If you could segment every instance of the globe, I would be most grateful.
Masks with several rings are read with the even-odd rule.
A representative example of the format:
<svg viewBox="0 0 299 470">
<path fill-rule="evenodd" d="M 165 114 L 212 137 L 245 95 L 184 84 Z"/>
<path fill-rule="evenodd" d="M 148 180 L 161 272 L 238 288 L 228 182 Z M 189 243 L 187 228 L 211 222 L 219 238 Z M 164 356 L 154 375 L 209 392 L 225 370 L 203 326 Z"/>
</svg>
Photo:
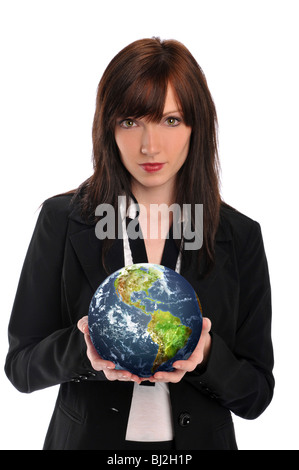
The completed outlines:
<svg viewBox="0 0 299 470">
<path fill-rule="evenodd" d="M 202 328 L 202 316 L 200 302 L 193 288 L 185 278 L 170 268 L 155 264 L 145 263 L 127 266 L 111 274 L 97 289 L 93 296 L 89 307 L 88 318 L 88 323 L 91 340 L 99 355 L 104 359 L 114 362 L 117 369 L 126 370 L 142 378 L 149 377 L 158 371 L 174 371 L 173 363 L 178 360 L 185 360 L 191 355 L 199 340 Z"/>
</svg>

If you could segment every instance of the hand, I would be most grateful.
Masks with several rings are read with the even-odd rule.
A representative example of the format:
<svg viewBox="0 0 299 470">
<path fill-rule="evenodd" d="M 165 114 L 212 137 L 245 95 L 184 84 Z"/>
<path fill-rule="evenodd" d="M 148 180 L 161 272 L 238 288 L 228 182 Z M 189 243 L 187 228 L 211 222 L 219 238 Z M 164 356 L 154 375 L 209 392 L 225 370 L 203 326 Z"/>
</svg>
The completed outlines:
<svg viewBox="0 0 299 470">
<path fill-rule="evenodd" d="M 148 379 L 141 379 L 144 380 L 148 380 L 152 382 L 165 382 L 178 383 L 184 376 L 187 372 L 191 372 L 200 364 L 207 360 L 211 346 L 211 338 L 210 334 L 211 326 L 211 321 L 207 318 L 203 318 L 202 332 L 198 343 L 195 349 L 191 355 L 187 360 L 183 360 L 174 362 L 173 366 L 176 370 L 169 372 L 158 372 Z"/>
<path fill-rule="evenodd" d="M 84 338 L 87 346 L 87 356 L 94 370 L 103 372 L 108 380 L 113 381 L 117 380 L 124 381 L 134 381 L 139 384 L 142 379 L 128 371 L 122 370 L 115 370 L 115 365 L 113 362 L 102 359 L 97 352 L 92 342 L 89 334 L 88 323 L 88 316 L 84 316 L 78 321 L 77 326 L 80 331 L 84 334 Z"/>
<path fill-rule="evenodd" d="M 90 361 L 93 368 L 97 371 L 103 371 L 107 379 L 111 381 L 119 380 L 122 381 L 133 381 L 139 384 L 144 380 L 148 380 L 152 382 L 165 382 L 178 383 L 184 376 L 187 372 L 191 372 L 200 364 L 207 360 L 211 344 L 211 338 L 210 334 L 211 326 L 211 321 L 207 318 L 203 318 L 202 332 L 198 343 L 195 349 L 191 355 L 187 360 L 176 361 L 172 366 L 176 369 L 172 372 L 158 372 L 151 377 L 147 378 L 141 378 L 125 370 L 115 370 L 115 365 L 113 362 L 102 359 L 97 352 L 90 338 L 88 326 L 88 317 L 85 316 L 77 322 L 78 329 L 84 334 L 84 338 L 87 346 L 87 356 Z"/>
</svg>

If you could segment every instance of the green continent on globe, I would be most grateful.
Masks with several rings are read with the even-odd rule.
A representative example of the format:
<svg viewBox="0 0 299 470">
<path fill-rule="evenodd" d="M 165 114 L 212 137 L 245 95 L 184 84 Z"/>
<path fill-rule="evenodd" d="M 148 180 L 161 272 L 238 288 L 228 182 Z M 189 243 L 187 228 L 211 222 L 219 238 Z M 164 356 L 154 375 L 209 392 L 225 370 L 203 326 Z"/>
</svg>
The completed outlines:
<svg viewBox="0 0 299 470">
<path fill-rule="evenodd" d="M 153 340 L 159 347 L 157 355 L 153 364 L 152 371 L 154 373 L 160 365 L 173 357 L 179 350 L 185 346 L 191 334 L 192 329 L 182 324 L 180 318 L 173 315 L 168 311 L 156 310 L 152 312 L 147 311 L 141 300 L 133 302 L 131 298 L 132 294 L 141 291 L 146 292 L 146 299 L 158 303 L 160 302 L 148 297 L 148 291 L 157 280 L 162 278 L 163 274 L 157 269 L 150 267 L 146 270 L 137 266 L 133 265 L 123 269 L 119 276 L 115 280 L 114 285 L 116 293 L 125 304 L 141 309 L 144 314 L 151 315 L 152 318 L 148 325 L 147 330 Z"/>
<path fill-rule="evenodd" d="M 179 350 L 185 346 L 192 331 L 190 328 L 182 324 L 179 318 L 174 316 L 168 311 L 158 310 L 152 313 L 152 319 L 148 325 L 148 331 L 153 341 L 159 345 L 159 349 L 152 368 L 153 374 L 160 365 L 173 357 Z"/>
<path fill-rule="evenodd" d="M 148 289 L 152 286 L 154 282 L 162 277 L 162 273 L 158 270 L 151 267 L 147 270 L 142 269 L 133 265 L 123 269 L 121 274 L 115 279 L 114 285 L 117 295 L 119 295 L 123 302 L 124 302 L 128 305 L 133 306 L 140 308 L 146 313 L 144 305 L 140 301 L 134 302 L 131 301 L 131 297 L 133 293 L 140 291 L 145 291 L 148 297 Z"/>
</svg>

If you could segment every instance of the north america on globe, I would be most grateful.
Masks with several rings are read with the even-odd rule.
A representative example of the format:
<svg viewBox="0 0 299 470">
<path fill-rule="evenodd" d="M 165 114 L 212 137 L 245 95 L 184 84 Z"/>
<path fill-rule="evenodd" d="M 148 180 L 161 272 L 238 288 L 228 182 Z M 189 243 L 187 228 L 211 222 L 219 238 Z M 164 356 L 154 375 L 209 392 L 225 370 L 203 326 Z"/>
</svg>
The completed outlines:
<svg viewBox="0 0 299 470">
<path fill-rule="evenodd" d="M 97 351 L 102 358 L 114 362 L 117 369 L 127 370 L 141 377 L 149 377 L 159 370 L 169 371 L 173 370 L 172 364 L 177 360 L 187 359 L 191 354 L 196 346 L 201 333 L 202 323 L 201 308 L 199 300 L 193 288 L 181 275 L 170 269 L 160 265 L 145 263 L 127 266 L 110 275 L 97 289 L 90 304 L 88 317 L 90 336 Z"/>
</svg>

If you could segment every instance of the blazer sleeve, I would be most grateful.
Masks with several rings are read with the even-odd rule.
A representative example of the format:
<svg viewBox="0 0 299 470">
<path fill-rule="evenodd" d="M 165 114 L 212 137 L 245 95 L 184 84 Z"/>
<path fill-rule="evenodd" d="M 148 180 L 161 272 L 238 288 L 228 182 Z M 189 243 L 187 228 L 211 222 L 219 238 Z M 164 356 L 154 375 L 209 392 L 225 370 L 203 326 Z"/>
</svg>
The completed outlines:
<svg viewBox="0 0 299 470">
<path fill-rule="evenodd" d="M 271 401 L 274 388 L 274 380 L 272 372 L 274 362 L 271 335 L 271 290 L 267 263 L 260 226 L 254 221 L 246 243 L 239 243 L 238 251 L 240 288 L 239 295 L 239 312 L 234 347 L 229 347 L 221 335 L 213 331 L 212 324 L 212 345 L 208 361 L 204 368 L 199 367 L 195 373 L 189 375 L 189 380 L 202 391 L 218 401 L 237 415 L 247 419 L 255 419 L 264 411 Z"/>
<path fill-rule="evenodd" d="M 79 375 L 86 373 L 88 366 L 88 360 L 86 356 L 86 348 L 83 335 L 71 321 L 62 317 L 62 310 L 61 281 L 65 242 L 68 220 L 68 204 L 62 204 L 62 198 L 52 198 L 45 202 L 39 215 L 23 266 L 8 328 L 9 348 L 5 365 L 5 371 L 10 381 L 19 391 L 27 393 L 71 380 Z"/>
</svg>

